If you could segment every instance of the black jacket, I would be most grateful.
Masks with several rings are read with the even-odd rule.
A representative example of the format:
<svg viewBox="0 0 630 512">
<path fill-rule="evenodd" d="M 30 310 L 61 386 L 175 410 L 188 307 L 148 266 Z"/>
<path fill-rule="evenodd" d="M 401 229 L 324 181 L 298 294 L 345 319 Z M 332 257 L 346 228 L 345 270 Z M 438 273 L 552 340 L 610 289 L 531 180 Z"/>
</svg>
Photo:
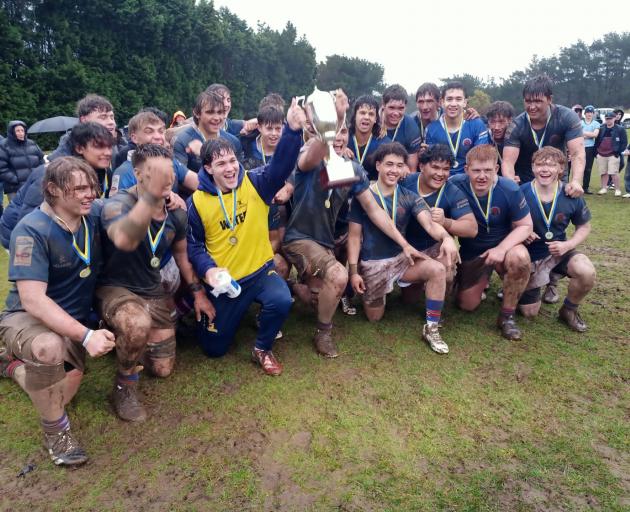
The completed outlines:
<svg viewBox="0 0 630 512">
<path fill-rule="evenodd" d="M 44 163 L 44 156 L 42 151 L 35 142 L 26 138 L 22 142 L 15 137 L 15 128 L 18 126 L 23 126 L 26 132 L 26 124 L 21 121 L 11 121 L 8 125 L 7 134 L 7 138 L 0 143 L 0 179 L 3 183 L 5 193 L 15 193 L 24 184 L 34 168 Z"/>
<path fill-rule="evenodd" d="M 626 131 L 621 125 L 612 125 L 611 132 L 613 151 L 615 156 L 620 157 L 622 152 L 624 151 L 628 143 Z M 604 123 L 599 129 L 598 135 L 595 141 L 595 148 L 599 148 L 600 145 L 608 128 Z"/>
</svg>

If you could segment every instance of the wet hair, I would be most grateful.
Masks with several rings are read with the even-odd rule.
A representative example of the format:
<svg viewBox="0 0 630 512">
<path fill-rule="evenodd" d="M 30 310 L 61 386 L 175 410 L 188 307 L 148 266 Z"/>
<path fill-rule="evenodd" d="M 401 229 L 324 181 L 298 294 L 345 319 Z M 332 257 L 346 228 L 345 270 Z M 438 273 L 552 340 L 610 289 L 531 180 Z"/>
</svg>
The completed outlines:
<svg viewBox="0 0 630 512">
<path fill-rule="evenodd" d="M 157 116 L 163 122 L 165 126 L 169 125 L 170 121 L 169 117 L 167 113 L 155 107 L 143 107 L 138 113 L 146 112 L 150 112 Z"/>
<path fill-rule="evenodd" d="M 496 149 L 493 145 L 487 144 L 483 144 L 474 147 L 467 152 L 466 157 L 466 164 L 469 165 L 474 161 L 486 161 L 491 160 L 495 162 L 495 165 L 498 161 L 498 154 Z"/>
<path fill-rule="evenodd" d="M 372 135 L 378 137 L 381 129 L 379 111 L 379 104 L 375 97 L 371 95 L 362 95 L 357 98 L 353 104 L 352 113 L 349 123 L 349 130 L 354 133 L 356 132 L 356 115 L 358 110 L 364 105 L 373 108 L 376 113 L 376 121 L 372 129 Z"/>
<path fill-rule="evenodd" d="M 274 106 L 265 106 L 258 112 L 257 119 L 259 126 L 267 125 L 284 124 L 284 114 L 281 110 Z"/>
<path fill-rule="evenodd" d="M 277 108 L 284 112 L 286 105 L 285 101 L 280 94 L 276 93 L 270 93 L 263 98 L 260 102 L 258 107 L 260 112 L 264 108 L 268 106 L 272 106 Z"/>
<path fill-rule="evenodd" d="M 45 173 L 42 184 L 44 198 L 47 203 L 53 206 L 59 198 L 51 193 L 49 185 L 54 185 L 58 188 L 63 191 L 64 195 L 68 194 L 74 184 L 73 173 L 77 171 L 82 172 L 85 176 L 87 182 L 96 195 L 100 193 L 100 186 L 98 176 L 92 167 L 84 160 L 76 157 L 66 156 L 57 158 L 46 167 Z"/>
<path fill-rule="evenodd" d="M 202 147 L 200 153 L 203 165 L 210 165 L 214 159 L 222 155 L 230 153 L 236 154 L 233 145 L 226 139 L 220 137 L 216 139 L 210 139 L 205 142 Z"/>
<path fill-rule="evenodd" d="M 164 158 L 172 160 L 173 156 L 171 151 L 167 148 L 161 145 L 149 143 L 151 144 L 141 144 L 137 146 L 131 157 L 131 161 L 133 168 L 139 167 L 151 158 Z"/>
<path fill-rule="evenodd" d="M 510 119 L 514 117 L 514 109 L 510 102 L 504 101 L 494 101 L 489 107 L 486 113 L 486 117 L 489 121 L 492 118 L 501 116 Z"/>
<path fill-rule="evenodd" d="M 128 124 L 128 128 L 129 134 L 134 134 L 142 130 L 145 126 L 150 125 L 157 125 L 159 124 L 164 125 L 163 120 L 154 113 L 150 111 L 141 111 L 130 119 Z"/>
<path fill-rule="evenodd" d="M 464 97 L 467 98 L 468 96 L 466 89 L 463 83 L 458 81 L 447 82 L 442 88 L 441 91 L 441 99 L 445 98 L 446 92 L 449 90 L 462 90 L 464 94 Z"/>
<path fill-rule="evenodd" d="M 95 111 L 102 112 L 108 112 L 113 111 L 113 105 L 105 98 L 95 94 L 89 94 L 77 102 L 76 111 L 78 117 L 84 117 Z"/>
<path fill-rule="evenodd" d="M 543 96 L 548 98 L 552 98 L 552 80 L 546 75 L 539 75 L 525 82 L 522 93 L 523 98 L 531 97 L 532 98 Z"/>
<path fill-rule="evenodd" d="M 534 153 L 532 157 L 532 165 L 537 164 L 541 164 L 545 162 L 550 162 L 554 164 L 559 165 L 563 172 L 566 165 L 567 160 L 563 152 L 558 149 L 551 146 L 545 146 Z"/>
<path fill-rule="evenodd" d="M 218 83 L 214 83 L 210 85 L 205 89 L 205 92 L 219 94 L 220 96 L 229 95 L 231 98 L 231 91 L 226 85 Z"/>
<path fill-rule="evenodd" d="M 424 96 L 428 94 L 432 96 L 437 101 L 439 100 L 441 95 L 439 89 L 436 84 L 427 82 L 420 85 L 416 92 L 415 98 L 417 102 L 419 98 Z"/>
<path fill-rule="evenodd" d="M 391 101 L 403 101 L 406 105 L 408 101 L 408 95 L 406 90 L 402 86 L 398 84 L 394 84 L 386 88 L 383 93 L 382 100 L 384 106 Z"/>
<path fill-rule="evenodd" d="M 76 124 L 71 131 L 69 140 L 72 150 L 74 156 L 79 156 L 75 149 L 78 147 L 86 147 L 90 142 L 97 147 L 111 147 L 115 144 L 115 140 L 112 134 L 105 127 L 98 123 L 91 122 L 82 123 Z"/>
<path fill-rule="evenodd" d="M 401 157 L 405 162 L 408 156 L 408 153 L 402 144 L 398 142 L 391 142 L 380 145 L 376 150 L 372 156 L 374 162 L 377 163 L 382 162 L 387 156 L 391 155 L 395 155 Z"/>
<path fill-rule="evenodd" d="M 441 161 L 448 162 L 451 166 L 455 161 L 452 153 L 449 147 L 443 144 L 436 144 L 428 147 L 419 157 L 419 163 L 423 165 L 427 164 L 434 161 Z"/>
</svg>

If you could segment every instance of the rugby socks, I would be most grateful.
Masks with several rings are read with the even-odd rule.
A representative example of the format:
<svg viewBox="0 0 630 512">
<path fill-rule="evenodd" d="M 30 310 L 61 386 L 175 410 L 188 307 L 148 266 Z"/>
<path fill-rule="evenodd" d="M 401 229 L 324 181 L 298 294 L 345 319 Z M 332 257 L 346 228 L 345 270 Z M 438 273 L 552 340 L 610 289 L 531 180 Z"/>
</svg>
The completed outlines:
<svg viewBox="0 0 630 512">
<path fill-rule="evenodd" d="M 318 321 L 317 324 L 317 329 L 320 330 L 331 330 L 333 326 L 333 324 L 331 323 L 325 323 Z"/>
<path fill-rule="evenodd" d="M 22 360 L 15 359 L 7 363 L 3 368 L 1 374 L 3 375 L 1 376 L 12 379 L 16 369 L 25 364 Z M 0 366 L 3 366 L 1 363 Z"/>
<path fill-rule="evenodd" d="M 428 325 L 437 324 L 439 323 L 444 302 L 440 300 L 426 299 L 426 321 Z"/>
<path fill-rule="evenodd" d="M 511 308 L 501 307 L 501 311 L 500 313 L 501 317 L 506 318 L 507 318 L 514 315 L 516 310 L 514 309 L 516 308 Z"/>
<path fill-rule="evenodd" d="M 135 373 L 130 375 L 124 375 L 117 371 L 116 378 L 116 384 L 120 386 L 128 386 L 136 384 L 139 380 L 139 373 Z"/>
<path fill-rule="evenodd" d="M 570 310 L 577 310 L 579 304 L 576 304 L 572 303 L 567 296 L 564 300 L 564 307 Z"/>
<path fill-rule="evenodd" d="M 64 410 L 64 414 L 57 420 L 50 421 L 42 419 L 41 421 L 42 427 L 45 433 L 50 435 L 58 433 L 68 429 L 70 425 L 69 420 L 67 415 Z"/>
</svg>

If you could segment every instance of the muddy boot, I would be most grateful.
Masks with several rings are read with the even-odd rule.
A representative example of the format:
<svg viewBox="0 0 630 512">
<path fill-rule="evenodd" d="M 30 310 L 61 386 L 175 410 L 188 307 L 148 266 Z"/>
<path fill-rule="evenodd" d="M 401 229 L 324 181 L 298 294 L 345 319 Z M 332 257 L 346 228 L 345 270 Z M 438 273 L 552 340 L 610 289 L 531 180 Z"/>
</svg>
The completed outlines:
<svg viewBox="0 0 630 512">
<path fill-rule="evenodd" d="M 55 465 L 77 465 L 85 463 L 88 459 L 86 452 L 81 447 L 68 428 L 56 433 L 44 433 L 44 446 Z"/>
<path fill-rule="evenodd" d="M 313 340 L 317 352 L 325 357 L 330 358 L 334 358 L 338 357 L 337 347 L 332 339 L 332 329 L 317 329 L 316 333 Z"/>
<path fill-rule="evenodd" d="M 147 418 L 147 414 L 145 408 L 139 400 L 137 394 L 137 383 L 124 385 L 115 383 L 111 398 L 112 403 L 114 410 L 119 418 L 125 421 L 135 422 L 139 422 L 143 421 Z"/>
<path fill-rule="evenodd" d="M 522 336 L 521 332 L 516 323 L 514 315 L 510 315 L 506 316 L 500 314 L 497 320 L 497 326 L 501 331 L 503 337 L 509 340 L 520 340 Z"/>
<path fill-rule="evenodd" d="M 560 309 L 558 314 L 559 320 L 566 324 L 571 330 L 582 333 L 587 330 L 587 326 L 581 317 L 577 309 L 573 309 L 563 305 Z"/>
</svg>

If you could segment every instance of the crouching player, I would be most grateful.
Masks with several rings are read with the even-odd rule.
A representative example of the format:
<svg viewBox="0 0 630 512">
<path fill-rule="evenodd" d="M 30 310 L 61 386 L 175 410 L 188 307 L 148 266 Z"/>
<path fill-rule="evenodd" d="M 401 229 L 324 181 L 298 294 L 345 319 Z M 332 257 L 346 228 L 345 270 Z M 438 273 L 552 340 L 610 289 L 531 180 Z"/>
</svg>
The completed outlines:
<svg viewBox="0 0 630 512">
<path fill-rule="evenodd" d="M 559 312 L 559 319 L 576 332 L 586 332 L 587 326 L 578 313 L 578 306 L 593 287 L 596 279 L 596 270 L 587 256 L 576 251 L 576 247 L 585 241 L 591 230 L 590 220 L 591 214 L 583 198 L 572 198 L 564 193 L 564 184 L 560 181 L 566 164 L 566 159 L 561 150 L 548 146 L 537 151 L 532 158 L 532 168 L 535 179 L 521 187 L 530 208 L 533 221 L 534 231 L 528 238 L 528 249 L 532 262 L 532 271 L 526 289 L 519 302 L 519 308 L 524 316 L 533 317 L 538 314 L 541 304 L 541 287 L 549 282 L 551 272 L 570 278 L 567 295 Z M 572 237 L 567 239 L 566 230 L 570 222 L 577 227 Z"/>
<path fill-rule="evenodd" d="M 114 333 L 104 329 L 93 330 L 87 325 L 97 278 L 103 263 L 100 205 L 92 204 L 100 191 L 97 173 L 84 161 L 71 157 L 61 157 L 50 164 L 43 179 L 44 201 L 41 206 L 24 217 L 13 230 L 10 246 L 9 279 L 16 283 L 8 296 L 0 322 L 0 369 L 3 375 L 14 379 L 28 394 L 40 418 L 44 433 L 44 444 L 55 465 L 76 465 L 87 461 L 87 455 L 72 434 L 65 407 L 77 392 L 84 372 L 86 353 L 95 358 L 110 352 L 115 345 Z M 173 177 L 171 172 L 156 175 L 146 194 L 117 224 L 130 240 L 138 241 L 144 236 L 151 216 L 153 202 L 158 200 L 162 183 Z M 130 224 L 139 227 L 134 232 L 127 229 Z"/>
<path fill-rule="evenodd" d="M 430 208 L 432 220 L 446 229 L 451 236 L 471 238 L 476 236 L 478 231 L 477 223 L 467 198 L 459 188 L 448 181 L 452 165 L 455 161 L 451 151 L 446 145 L 436 144 L 427 148 L 420 156 L 420 173 L 411 173 L 401 182 L 401 186 L 422 197 Z M 440 245 L 415 219 L 411 219 L 406 230 L 405 237 L 413 247 L 434 259 L 440 254 Z M 412 284 L 405 286 L 401 286 L 402 296 L 405 303 L 414 303 L 420 300 L 424 288 L 423 284 Z M 455 273 L 455 267 L 451 266 L 446 277 L 446 297 L 450 297 Z M 439 260 L 448 269 L 449 263 L 443 258 Z"/>
<path fill-rule="evenodd" d="M 436 353 L 448 353 L 448 345 L 442 340 L 438 327 L 446 289 L 446 272 L 445 265 L 427 256 L 412 263 L 398 245 L 373 224 L 356 197 L 352 202 L 349 219 L 348 256 L 351 283 L 355 291 L 362 295 L 365 313 L 370 321 L 379 321 L 384 314 L 386 295 L 392 291 L 394 283 L 400 279 L 410 283 L 426 282 L 426 323 L 423 328 L 423 337 Z M 400 232 L 404 232 L 409 221 L 413 216 L 434 239 L 440 241 L 439 257 L 443 257 L 449 269 L 457 263 L 458 255 L 455 243 L 442 226 L 432 221 L 429 207 L 421 197 L 398 185 L 398 181 L 406 170 L 407 152 L 400 143 L 387 143 L 379 147 L 374 155 L 378 178 L 370 187 L 371 194 L 392 219 Z"/>
<path fill-rule="evenodd" d="M 532 232 L 532 221 L 527 203 L 517 184 L 511 180 L 498 176 L 498 155 L 493 145 L 484 144 L 473 148 L 466 155 L 465 174 L 453 177 L 450 182 L 458 186 L 468 199 L 478 224 L 478 233 L 475 238 L 460 238 L 460 253 L 462 261 L 457 270 L 457 301 L 460 308 L 467 311 L 473 311 L 478 307 L 492 271 L 496 270 L 503 280 L 504 295 L 497 325 L 504 338 L 511 340 L 521 339 L 521 332 L 515 321 L 515 309 L 529 278 L 530 258 L 524 243 Z"/>
<path fill-rule="evenodd" d="M 188 253 L 196 273 L 211 287 L 218 286 L 219 272 L 226 271 L 240 284 L 241 293 L 232 299 L 225 294 L 210 298 L 216 309 L 216 316 L 208 314 L 198 325 L 198 339 L 208 357 L 219 357 L 225 354 L 233 340 L 242 317 L 253 301 L 261 304 L 259 319 L 260 325 L 251 356 L 268 375 L 280 375 L 283 368 L 272 352 L 273 341 L 289 313 L 292 301 L 287 284 L 276 272 L 273 265 L 273 251 L 269 240 L 268 219 L 269 205 L 294 168 L 297 161 L 305 115 L 294 99 L 287 115 L 287 123 L 270 164 L 246 173 L 237 160 L 233 146 L 223 139 L 208 140 L 201 149 L 203 167 L 199 174 L 200 185 L 189 201 Z"/>
</svg>

